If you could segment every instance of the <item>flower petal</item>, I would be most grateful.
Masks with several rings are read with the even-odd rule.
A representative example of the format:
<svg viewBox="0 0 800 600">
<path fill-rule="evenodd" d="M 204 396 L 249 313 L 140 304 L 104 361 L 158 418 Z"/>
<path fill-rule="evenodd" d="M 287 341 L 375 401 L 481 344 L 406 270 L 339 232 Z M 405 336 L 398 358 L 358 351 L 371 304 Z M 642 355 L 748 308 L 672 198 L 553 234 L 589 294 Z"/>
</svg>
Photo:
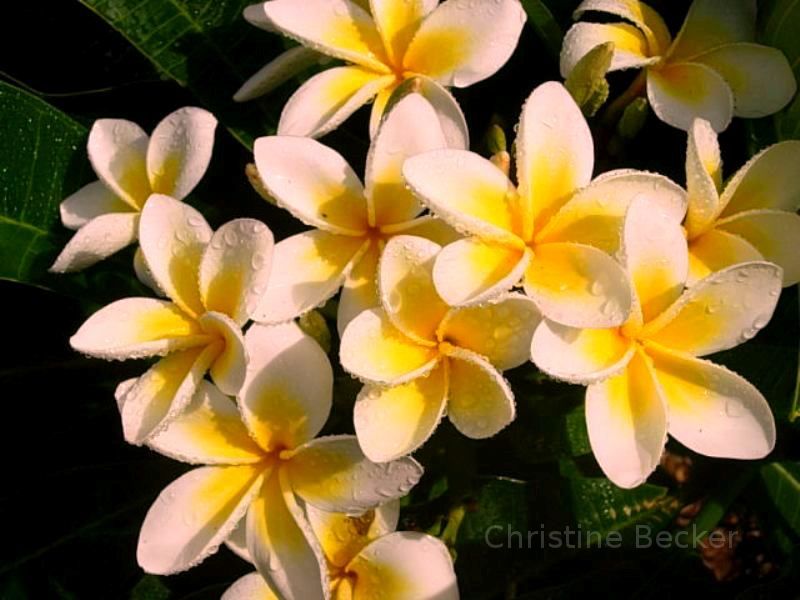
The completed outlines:
<svg viewBox="0 0 800 600">
<path fill-rule="evenodd" d="M 531 260 L 531 254 L 529 250 L 516 249 L 497 244 L 487 244 L 477 238 L 466 238 L 447 245 L 439 254 L 434 265 L 433 276 L 438 294 L 450 305 L 456 306 L 481 303 L 496 297 L 516 285 L 521 279 Z"/>
<path fill-rule="evenodd" d="M 390 61 L 398 64 L 402 59 L 406 49 L 422 21 L 438 4 L 438 0 L 412 0 L 400 2 L 393 0 L 370 0 L 371 13 L 383 40 L 387 55 Z"/>
<path fill-rule="evenodd" d="M 524 238 L 529 240 L 532 235 L 534 222 L 543 226 L 575 192 L 590 182 L 594 163 L 594 151 L 591 133 L 584 117 L 569 92 L 558 82 L 547 82 L 536 88 L 525 103 L 520 121 L 517 142 L 517 172 L 521 199 L 526 208 L 523 220 Z"/>
<path fill-rule="evenodd" d="M 481 305 L 457 308 L 450 311 L 442 322 L 439 331 L 439 338 L 458 347 L 472 351 L 484 357 L 495 367 L 502 371 L 520 366 L 530 358 L 530 350 L 533 333 L 540 321 L 539 311 L 531 299 L 521 294 L 512 293 L 502 295 L 490 302 Z"/>
<path fill-rule="evenodd" d="M 525 274 L 524 283 L 526 293 L 535 301 L 543 316 L 558 323 L 583 328 L 615 327 L 625 322 L 632 308 L 632 292 L 627 275 L 622 267 L 607 254 L 593 247 L 574 243 L 537 244 L 534 257 Z"/>
<path fill-rule="evenodd" d="M 417 78 L 420 86 L 420 93 L 429 101 L 436 111 L 448 148 L 461 149 L 469 149 L 469 134 L 466 119 L 457 101 L 447 89 L 437 82 L 420 74 Z"/>
<path fill-rule="evenodd" d="M 756 0 L 742 0 L 732 3 L 725 0 L 693 0 L 681 29 L 669 53 L 670 61 L 687 60 L 705 51 L 728 43 L 753 41 L 755 36 Z"/>
<path fill-rule="evenodd" d="M 377 269 L 381 251 L 378 243 L 370 243 L 368 249 L 354 264 L 352 269 L 348 274 L 343 284 L 337 311 L 337 330 L 340 337 L 350 322 L 363 311 L 374 308 L 378 308 L 380 304 L 377 288 Z"/>
<path fill-rule="evenodd" d="M 210 367 L 210 374 L 212 379 L 222 392 L 232 396 L 237 394 L 244 383 L 248 361 L 244 340 L 240 327 L 224 313 L 209 311 L 198 320 L 204 330 L 212 334 L 223 341 L 224 347 Z"/>
<path fill-rule="evenodd" d="M 308 225 L 333 233 L 353 235 L 363 234 L 367 227 L 367 210 L 363 187 L 357 176 L 342 156 L 333 150 L 312 139 L 286 136 L 271 136 L 257 139 L 255 145 L 255 159 L 259 175 L 268 192 L 279 204 Z"/>
<path fill-rule="evenodd" d="M 571 383 L 584 384 L 594 383 L 616 375 L 626 367 L 634 353 L 635 348 L 633 343 L 622 335 L 618 328 L 594 329 L 580 329 L 564 326 L 544 319 L 534 333 L 531 346 L 532 359 L 539 369 L 554 377 Z"/>
<path fill-rule="evenodd" d="M 403 59 L 404 70 L 423 74 L 447 86 L 466 87 L 490 77 L 503 66 L 515 50 L 527 16 L 518 0 L 449 0 L 440 5 L 423 21 L 408 47 Z"/>
<path fill-rule="evenodd" d="M 560 72 L 563 78 L 567 77 L 578 63 L 590 50 L 599 45 L 610 42 L 614 44 L 614 50 L 610 66 L 608 70 L 612 71 L 643 67 L 653 64 L 659 60 L 660 56 L 652 51 L 646 37 L 638 28 L 626 23 L 614 23 L 604 24 L 581 22 L 573 25 L 567 32 L 564 38 L 560 59 Z"/>
<path fill-rule="evenodd" d="M 671 41 L 671 37 L 668 28 L 659 14 L 647 5 L 637 0 L 584 0 L 573 13 L 573 18 L 577 20 L 587 11 L 609 13 L 623 18 L 635 24 L 647 37 L 652 55 L 664 54 Z"/>
<path fill-rule="evenodd" d="M 423 345 L 408 337 L 394 326 L 384 311 L 375 308 L 361 313 L 348 325 L 341 339 L 340 356 L 342 365 L 347 371 L 368 382 L 380 384 L 397 385 L 428 373 L 437 365 L 438 351 L 433 344 Z"/>
<path fill-rule="evenodd" d="M 124 438 L 130 443 L 139 445 L 163 429 L 184 410 L 194 396 L 197 388 L 214 359 L 222 350 L 220 343 L 189 349 L 174 353 L 158 361 L 121 395 L 117 402 L 122 406 L 121 410 Z"/>
<path fill-rule="evenodd" d="M 301 46 L 296 46 L 283 52 L 268 63 L 247 80 L 234 95 L 233 99 L 237 102 L 245 102 L 256 99 L 269 93 L 291 79 L 300 72 L 318 63 L 322 56 L 315 50 Z"/>
<path fill-rule="evenodd" d="M 305 600 L 311 598 L 327 599 L 329 582 L 323 553 L 291 490 L 287 472 L 283 468 L 275 470 L 271 476 L 265 479 L 261 491 L 252 502 L 247 514 L 247 535 L 248 551 L 260 573 L 279 597 L 285 600 Z"/>
<path fill-rule="evenodd" d="M 406 494 L 422 477 L 423 467 L 411 457 L 397 459 L 389 463 L 377 464 L 366 458 L 359 446 L 355 435 L 321 437 L 300 447 L 289 462 L 290 479 L 294 492 L 307 503 L 321 510 L 350 514 L 360 514 L 390 500 L 398 499 Z"/>
<path fill-rule="evenodd" d="M 402 179 L 402 165 L 408 157 L 425 152 L 445 148 L 447 143 L 434 108 L 420 94 L 412 93 L 400 100 L 385 117 L 370 147 L 366 169 L 366 195 L 371 212 L 369 221 L 378 226 L 403 222 L 413 219 L 422 211 L 422 207 Z"/>
<path fill-rule="evenodd" d="M 692 240 L 689 245 L 689 276 L 687 282 L 687 286 L 693 286 L 699 281 L 715 272 L 740 263 L 754 261 L 760 261 L 765 259 L 756 248 L 742 237 L 714 228 Z"/>
<path fill-rule="evenodd" d="M 780 292 L 782 280 L 780 268 L 768 262 L 750 262 L 727 268 L 701 280 L 686 291 L 677 302 L 654 321 L 644 327 L 642 335 L 650 340 L 668 348 L 698 356 L 702 356 L 734 347 L 755 336 L 769 321 L 775 309 Z"/>
<path fill-rule="evenodd" d="M 96 217 L 110 213 L 124 213 L 133 211 L 131 206 L 122 200 L 101 181 L 94 181 L 81 188 L 61 202 L 59 209 L 62 223 L 67 229 L 78 230 Z"/>
<path fill-rule="evenodd" d="M 354 407 L 354 424 L 360 447 L 368 458 L 375 462 L 384 462 L 393 460 L 413 452 L 426 442 L 438 425 L 444 413 L 447 396 L 447 378 L 444 365 L 441 363 L 426 376 L 416 378 L 407 383 L 390 387 L 366 385 L 359 394 Z"/>
<path fill-rule="evenodd" d="M 148 445 L 160 453 L 177 460 L 194 464 L 225 464 L 230 465 L 256 463 L 263 459 L 263 453 L 259 447 L 250 437 L 241 420 L 236 404 L 216 387 L 208 382 L 203 381 L 199 385 L 194 397 L 181 414 L 176 418 L 163 430 L 148 440 Z"/>
<path fill-rule="evenodd" d="M 686 226 L 688 237 L 693 238 L 709 228 L 722 210 L 719 194 L 722 181 L 722 164 L 717 136 L 709 122 L 703 119 L 695 119 L 689 131 L 686 160 L 686 173 L 689 204 L 686 219 Z"/>
<path fill-rule="evenodd" d="M 754 210 L 742 212 L 717 224 L 720 229 L 741 237 L 754 246 L 765 259 L 778 265 L 783 269 L 783 283 L 784 287 L 800 282 L 800 253 L 798 253 L 798 243 L 800 239 L 800 216 L 795 213 L 776 210 Z"/>
<path fill-rule="evenodd" d="M 751 459 L 762 458 L 773 449 L 775 441 L 775 423 L 769 405 L 757 389 L 740 376 L 709 361 L 698 359 L 662 348 L 648 347 L 648 353 L 652 357 L 656 375 L 664 391 L 669 407 L 669 433 L 684 445 L 694 451 L 707 456 L 728 458 Z"/>
<path fill-rule="evenodd" d="M 722 203 L 724 207 L 721 217 L 727 217 L 750 209 L 773 209 L 794 212 L 800 207 L 800 177 L 797 177 L 796 167 L 800 162 L 800 140 L 789 140 L 771 146 L 761 151 L 746 163 L 728 182 L 722 195 Z"/>
<path fill-rule="evenodd" d="M 308 503 L 305 507 L 308 520 L 319 542 L 328 561 L 337 567 L 343 568 L 371 541 L 394 531 L 399 517 L 399 501 L 395 500 L 383 504 L 358 516 L 349 516 L 345 514 L 320 510 Z"/>
<path fill-rule="evenodd" d="M 139 230 L 140 243 L 148 268 L 159 287 L 179 306 L 190 315 L 197 316 L 205 312 L 198 285 L 198 275 L 202 255 L 213 234 L 211 229 L 201 214 L 197 210 L 186 204 L 164 195 L 153 195 L 147 202 L 142 212 Z"/>
<path fill-rule="evenodd" d="M 435 259 L 441 248 L 438 244 L 417 236 L 400 235 L 390 239 L 382 254 L 378 271 L 378 289 L 382 306 L 393 325 L 407 336 L 423 343 L 436 341 L 436 331 L 449 308 L 437 293 L 434 285 L 432 273 Z"/>
<path fill-rule="evenodd" d="M 252 325 L 245 336 L 246 346 L 250 360 L 247 379 L 238 397 L 242 417 L 253 438 L 267 451 L 286 448 L 294 448 L 317 436 L 328 417 L 332 401 L 333 375 L 328 357 L 315 341 L 292 322 L 275 326 Z"/>
<path fill-rule="evenodd" d="M 52 265 L 49 270 L 55 273 L 63 273 L 79 271 L 89 267 L 117 252 L 137 240 L 139 220 L 139 214 L 135 212 L 115 212 L 97 216 L 80 228 L 73 236 L 63 249 Z"/>
<path fill-rule="evenodd" d="M 271 272 L 266 290 L 263 294 L 257 307 L 250 315 L 256 321 L 267 323 L 281 323 L 297 317 L 322 304 L 335 294 L 351 271 L 370 247 L 370 241 L 365 238 L 333 234 L 319 230 L 311 230 L 286 238 L 274 246 Z"/>
<path fill-rule="evenodd" d="M 263 467 L 258 465 L 249 466 L 203 467 L 192 470 L 180 477 L 165 488 L 148 512 L 141 529 L 137 551 L 137 562 L 147 573 L 170 574 L 186 570 L 213 554 L 246 511 L 251 500 L 260 487 Z"/>
<path fill-rule="evenodd" d="M 381 228 L 381 231 L 385 234 L 400 234 L 418 236 L 432 241 L 442 246 L 447 245 L 462 238 L 457 231 L 444 221 L 430 214 L 427 214 L 410 221 L 392 226 Z"/>
<path fill-rule="evenodd" d="M 153 192 L 167 195 L 179 200 L 184 199 L 196 186 L 205 174 L 211 159 L 217 122 L 214 116 L 206 110 L 195 107 L 184 107 L 170 114 L 157 125 L 151 136 L 147 152 L 147 168 L 150 184 Z"/>
<path fill-rule="evenodd" d="M 254 572 L 241 577 L 234 582 L 222 595 L 221 600 L 280 600 L 278 596 L 272 591 L 262 576 L 258 573 Z"/>
<path fill-rule="evenodd" d="M 271 269 L 271 262 L 274 243 L 272 232 L 262 222 L 252 219 L 236 219 L 225 224 L 216 231 L 204 253 L 200 264 L 199 281 L 201 299 L 206 309 L 222 313 L 230 317 L 240 326 L 248 320 L 250 313 L 254 312 L 267 286 Z"/>
<path fill-rule="evenodd" d="M 451 557 L 445 545 L 438 539 L 420 532 L 396 532 L 377 539 L 364 548 L 348 566 L 347 571 L 355 575 L 352 600 L 367 600 L 372 598 L 385 597 L 408 599 L 429 598 L 439 600 L 458 600 L 459 594 Z"/>
<path fill-rule="evenodd" d="M 733 115 L 733 93 L 721 75 L 709 67 L 696 63 L 678 63 L 668 65 L 659 69 L 652 69 L 648 72 L 647 85 L 647 93 L 650 104 L 658 117 L 671 126 L 688 131 L 694 119 L 701 118 L 707 120 L 715 131 L 720 132 L 725 130 L 729 124 Z"/>
<path fill-rule="evenodd" d="M 356 66 L 343 66 L 330 68 L 309 78 L 292 96 L 283 108 L 278 127 L 278 134 L 284 136 L 319 137 L 335 129 L 350 116 L 394 81 L 394 77 Z"/>
<path fill-rule="evenodd" d="M 607 477 L 619 487 L 632 488 L 642 484 L 658 465 L 667 439 L 667 413 L 664 395 L 652 368 L 638 351 L 622 373 L 588 387 L 586 397 L 586 420 L 590 443 L 594 455 Z"/>
<path fill-rule="evenodd" d="M 622 253 L 640 306 L 645 323 L 659 315 L 682 294 L 688 274 L 689 259 L 686 240 L 680 224 L 651 204 L 646 198 L 639 198 L 631 203 L 625 218 Z"/>
<path fill-rule="evenodd" d="M 147 134 L 136 124 L 129 121 L 117 119 L 100 119 L 95 122 L 90 132 L 87 147 L 90 161 L 95 172 L 102 182 L 121 199 L 137 210 L 143 206 L 151 192 L 146 166 L 146 156 L 149 140 Z"/>
<path fill-rule="evenodd" d="M 81 353 L 100 358 L 120 360 L 153 356 L 162 356 L 174 351 L 207 344 L 212 339 L 194 319 L 190 318 L 171 302 L 149 298 L 126 298 L 112 303 L 93 314 L 70 339 L 70 345 Z"/>
<path fill-rule="evenodd" d="M 452 348 L 448 353 L 448 374 L 449 378 L 447 412 L 449 419 L 462 434 L 473 439 L 483 439 L 494 436 L 513 421 L 516 415 L 513 392 L 508 383 L 493 365 L 477 354 L 460 348 Z"/>
<path fill-rule="evenodd" d="M 151 289 L 155 294 L 161 297 L 167 297 L 159 287 L 157 283 L 154 279 L 146 263 L 141 247 L 137 247 L 134 256 L 133 265 L 135 274 L 140 283 Z"/>
<path fill-rule="evenodd" d="M 659 174 L 633 170 L 615 170 L 603 174 L 594 179 L 589 185 L 576 193 L 547 223 L 536 235 L 536 243 L 561 242 L 574 242 L 591 245 L 612 254 L 619 250 L 624 217 L 632 200 L 641 197 L 646 197 L 650 205 L 667 214 L 679 224 L 686 214 L 686 192 L 674 182 Z"/>
<path fill-rule="evenodd" d="M 356 4 L 348 0 L 307 0 L 301 6 L 293 0 L 272 0 L 262 5 L 267 19 L 278 31 L 319 52 L 378 71 L 389 72 L 382 42 L 371 15 Z"/>
<path fill-rule="evenodd" d="M 715 48 L 696 57 L 693 61 L 709 66 L 719 73 L 731 88 L 734 99 L 734 114 L 739 117 L 752 118 L 763 117 L 777 112 L 789 103 L 797 91 L 797 84 L 791 67 L 784 54 L 778 49 L 751 43 L 734 43 Z"/>
<path fill-rule="evenodd" d="M 468 232 L 490 240 L 498 240 L 513 244 L 522 245 L 515 232 L 515 212 L 518 200 L 516 191 L 506 175 L 489 161 L 474 153 L 462 150 L 447 149 L 424 153 L 408 159 L 403 165 L 403 176 L 414 192 L 435 214 L 462 232 Z"/>
</svg>

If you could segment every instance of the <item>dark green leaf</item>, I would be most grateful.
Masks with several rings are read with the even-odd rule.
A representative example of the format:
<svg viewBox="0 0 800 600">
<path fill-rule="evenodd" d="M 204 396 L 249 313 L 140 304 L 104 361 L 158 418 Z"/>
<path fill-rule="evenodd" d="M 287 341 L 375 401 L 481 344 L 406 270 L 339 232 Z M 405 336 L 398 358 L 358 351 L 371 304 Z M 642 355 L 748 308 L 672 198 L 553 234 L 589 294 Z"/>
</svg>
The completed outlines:
<svg viewBox="0 0 800 600">
<path fill-rule="evenodd" d="M 796 78 L 800 80 L 800 38 L 797 27 L 800 20 L 800 4 L 795 0 L 766 0 L 759 5 L 759 17 L 763 25 L 762 40 L 765 44 L 775 47 L 783 51 L 792 67 Z M 775 128 L 779 140 L 800 138 L 800 95 L 797 95 L 787 107 L 774 116 Z"/>
<path fill-rule="evenodd" d="M 547 48 L 552 57 L 557 58 L 560 54 L 563 35 L 561 28 L 548 7 L 542 0 L 521 0 L 528 18 L 528 23 L 535 31 Z"/>
<path fill-rule="evenodd" d="M 64 276 L 48 275 L 47 269 L 68 237 L 69 232 L 60 225 L 58 206 L 63 199 L 89 179 L 91 173 L 85 151 L 86 128 L 40 99 L 10 85 L 0 82 L 0 195 L 0 278 L 44 287 L 82 297 L 101 298 L 98 294 L 86 295 L 91 283 L 97 289 L 106 291 L 123 289 L 129 293 L 142 290 L 131 275 L 130 257 L 119 257 L 88 274 Z"/>
<path fill-rule="evenodd" d="M 250 147 L 255 137 L 273 132 L 285 97 L 277 96 L 243 104 L 234 103 L 232 97 L 244 81 L 261 67 L 281 49 L 282 39 L 258 29 L 246 22 L 241 13 L 253 0 L 80 0 L 122 34 L 164 74 L 191 90 L 201 102 L 217 116 L 242 143 Z"/>
<path fill-rule="evenodd" d="M 800 463 L 791 461 L 784 462 L 774 462 L 761 467 L 760 474 L 769 496 L 777 510 L 796 534 L 800 535 Z"/>
</svg>

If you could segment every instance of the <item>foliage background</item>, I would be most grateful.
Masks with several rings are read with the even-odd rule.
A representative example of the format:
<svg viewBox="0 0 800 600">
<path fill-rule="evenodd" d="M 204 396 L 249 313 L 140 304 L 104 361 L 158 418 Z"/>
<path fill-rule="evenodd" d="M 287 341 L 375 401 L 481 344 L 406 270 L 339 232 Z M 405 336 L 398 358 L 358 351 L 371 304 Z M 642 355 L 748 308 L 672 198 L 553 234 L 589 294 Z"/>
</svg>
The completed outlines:
<svg viewBox="0 0 800 600">
<path fill-rule="evenodd" d="M 0 547 L 0 598 L 77 598 L 194 599 L 215 598 L 249 567 L 225 549 L 188 573 L 168 578 L 145 577 L 134 561 L 138 529 L 153 498 L 187 466 L 124 444 L 112 392 L 114 384 L 143 370 L 141 363 L 110 363 L 82 358 L 70 350 L 67 340 L 91 311 L 110 300 L 146 292 L 131 277 L 131 249 L 81 275 L 55 278 L 45 271 L 69 235 L 56 218 L 58 201 L 93 178 L 85 152 L 85 137 L 94 118 L 128 118 L 150 130 L 167 112 L 191 103 L 211 109 L 221 121 L 210 171 L 190 200 L 216 226 L 233 217 L 250 216 L 265 220 L 280 239 L 301 229 L 301 225 L 257 196 L 242 176 L 252 138 L 271 133 L 292 84 L 254 105 L 234 105 L 229 98 L 242 81 L 283 48 L 283 40 L 247 25 L 239 16 L 246 0 L 47 0 L 41 3 L 5 3 L 0 34 L 0 292 L 3 309 L 1 359 L 3 484 L 0 493 L 4 540 Z M 698 457 L 671 441 L 672 455 L 693 460 L 687 481 L 680 483 L 660 469 L 647 485 L 625 493 L 604 480 L 590 453 L 583 423 L 582 388 L 549 382 L 528 365 L 510 373 L 520 411 L 516 423 L 492 441 L 476 442 L 459 437 L 446 422 L 419 454 L 428 474 L 404 506 L 402 526 L 439 533 L 453 545 L 463 598 L 562 598 L 587 592 L 618 597 L 659 598 L 692 592 L 715 597 L 796 597 L 800 575 L 797 565 L 800 530 L 800 444 L 796 426 L 798 331 L 797 290 L 786 290 L 773 323 L 748 345 L 716 357 L 754 382 L 770 400 L 779 425 L 778 446 L 768 460 L 748 464 Z M 567 525 L 604 532 L 619 530 L 627 537 L 638 523 L 676 532 L 688 519 L 675 520 L 682 507 L 702 498 L 705 502 L 694 523 L 706 530 L 737 515 L 753 534 L 732 559 L 739 562 L 738 577 L 719 584 L 696 550 L 619 549 L 549 550 L 492 550 L 482 542 L 486 527 L 557 530 Z M 513 59 L 495 77 L 456 94 L 471 126 L 473 150 L 485 151 L 483 136 L 491 122 L 499 122 L 511 139 L 522 101 L 542 81 L 559 78 L 557 52 L 577 0 L 522 0 L 531 17 Z M 650 117 L 636 139 L 598 149 L 597 172 L 623 166 L 659 171 L 682 183 L 685 135 Z M 727 176 L 763 145 L 800 135 L 800 100 L 776 117 L 746 124 L 738 119 L 721 137 Z M 764 40 L 783 49 L 800 75 L 800 3 L 790 0 L 760 2 L 760 31 Z M 367 152 L 365 110 L 325 140 L 360 168 Z M 325 431 L 348 433 L 357 384 L 338 370 L 334 413 Z M 651 1 L 676 32 L 688 5 L 688 0 Z M 612 96 L 624 89 L 629 74 L 612 76 Z M 765 561 L 775 566 L 767 577 L 756 574 Z"/>
</svg>

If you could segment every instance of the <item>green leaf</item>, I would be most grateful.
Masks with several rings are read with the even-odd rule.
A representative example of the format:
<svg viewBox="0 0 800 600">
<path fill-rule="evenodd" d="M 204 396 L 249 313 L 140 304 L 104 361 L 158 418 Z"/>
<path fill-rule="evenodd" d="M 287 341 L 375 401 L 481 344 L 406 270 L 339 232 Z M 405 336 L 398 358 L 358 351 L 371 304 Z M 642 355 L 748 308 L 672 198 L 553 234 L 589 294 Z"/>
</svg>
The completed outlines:
<svg viewBox="0 0 800 600">
<path fill-rule="evenodd" d="M 0 82 L 0 193 L 0 278 L 35 285 L 81 297 L 93 297 L 99 300 L 119 290 L 138 293 L 143 289 L 132 276 L 130 257 L 120 256 L 89 272 L 66 276 L 48 275 L 47 269 L 68 237 L 68 231 L 61 226 L 58 207 L 60 202 L 89 179 L 91 172 L 85 150 L 86 128 L 58 110 L 36 97 L 11 85 Z M 90 288 L 101 290 L 100 294 L 87 294 Z"/>
<path fill-rule="evenodd" d="M 610 66 L 614 51 L 614 42 L 607 42 L 593 48 L 579 60 L 566 79 L 565 86 L 569 91 L 586 116 L 593 116 L 608 99 L 610 87 L 605 77 Z"/>
<path fill-rule="evenodd" d="M 760 468 L 760 475 L 768 494 L 776 509 L 796 534 L 800 535 L 800 463 L 791 461 L 769 463 Z"/>
<path fill-rule="evenodd" d="M 58 224 L 58 204 L 70 190 L 74 190 L 86 177 L 86 160 L 82 160 L 87 132 L 84 127 L 37 98 L 0 81 L 0 191 L 0 257 L 0 278 L 33 283 L 43 269 L 42 257 L 52 258 L 58 242 L 52 231 Z"/>
<path fill-rule="evenodd" d="M 605 478 L 592 478 L 580 476 L 566 460 L 562 465 L 562 471 L 567 478 L 567 494 L 575 521 L 585 532 L 591 532 L 595 536 L 605 539 L 614 532 L 620 532 L 625 540 L 638 528 L 644 526 L 656 531 L 665 528 L 673 518 L 679 508 L 679 501 L 668 494 L 667 488 L 650 484 L 644 484 L 632 489 L 621 489 Z"/>
<path fill-rule="evenodd" d="M 244 20 L 242 12 L 253 0 L 79 0 L 123 35 L 165 75 L 186 87 L 227 126 L 236 138 L 249 148 L 256 137 L 274 132 L 284 98 L 279 95 L 242 104 L 235 103 L 231 98 L 241 84 L 281 50 L 282 39 L 258 29 Z"/>
<path fill-rule="evenodd" d="M 171 595 L 171 591 L 163 582 L 159 577 L 152 575 L 144 575 L 131 591 L 130 600 L 167 600 Z"/>
<path fill-rule="evenodd" d="M 547 48 L 552 57 L 558 58 L 560 54 L 563 35 L 561 28 L 548 7 L 542 0 L 521 0 L 523 6 L 528 18 L 527 22 L 531 26 Z"/>
<path fill-rule="evenodd" d="M 759 18 L 763 26 L 761 41 L 769 46 L 773 46 L 783 51 L 792 67 L 796 78 L 800 80 L 800 38 L 797 34 L 797 24 L 800 20 L 800 3 L 795 0 L 765 0 L 759 4 Z M 773 117 L 778 139 L 783 140 L 800 138 L 800 95 L 796 95 L 787 107 Z"/>
</svg>

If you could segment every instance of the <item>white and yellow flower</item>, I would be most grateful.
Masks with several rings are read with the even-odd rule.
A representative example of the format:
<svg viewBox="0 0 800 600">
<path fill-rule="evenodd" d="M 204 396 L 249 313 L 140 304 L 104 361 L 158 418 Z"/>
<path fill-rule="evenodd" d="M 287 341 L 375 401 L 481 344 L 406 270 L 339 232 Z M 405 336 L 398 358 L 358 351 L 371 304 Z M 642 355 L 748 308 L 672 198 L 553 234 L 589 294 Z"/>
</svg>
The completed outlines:
<svg viewBox="0 0 800 600">
<path fill-rule="evenodd" d="M 166 196 L 155 194 L 150 197 L 141 213 L 140 242 L 149 275 L 169 299 L 129 298 L 114 302 L 93 314 L 70 340 L 72 347 L 85 354 L 100 358 L 122 360 L 134 358 L 163 357 L 125 391 L 122 421 L 126 441 L 138 444 L 157 432 L 183 411 L 207 371 L 220 389 L 231 395 L 237 393 L 244 382 L 247 359 L 241 328 L 257 305 L 269 277 L 274 238 L 265 224 L 251 219 L 235 219 L 213 232 L 201 214 L 188 205 Z"/>
<path fill-rule="evenodd" d="M 627 205 L 633 197 L 643 195 L 672 213 L 679 223 L 685 212 L 685 192 L 666 178 L 652 174 L 633 171 L 616 171 L 601 176 L 589 186 L 594 163 L 592 136 L 578 107 L 561 83 L 548 82 L 534 90 L 523 109 L 518 129 L 516 166 L 519 188 L 515 187 L 505 173 L 488 160 L 468 151 L 448 150 L 429 152 L 408 159 L 403 168 L 404 177 L 414 192 L 438 216 L 471 237 L 449 244 L 437 258 L 433 276 L 438 292 L 450 305 L 478 304 L 509 289 L 523 279 L 526 293 L 534 300 L 545 318 L 579 327 L 600 327 L 622 325 L 631 310 L 631 290 L 624 269 L 607 253 L 616 249 L 620 226 Z"/>
<path fill-rule="evenodd" d="M 646 201 L 633 201 L 625 219 L 622 253 L 636 292 L 635 311 L 623 327 L 602 329 L 576 329 L 543 320 L 532 341 L 532 360 L 546 373 L 569 382 L 586 384 L 586 421 L 592 450 L 603 471 L 617 485 L 628 488 L 642 483 L 658 464 L 668 433 L 691 450 L 707 456 L 746 459 L 761 458 L 770 452 L 775 443 L 775 424 L 769 405 L 757 389 L 739 375 L 700 357 L 736 346 L 753 337 L 771 319 L 781 288 L 781 267 L 763 261 L 742 263 L 715 273 L 684 290 L 689 268 L 687 245 L 681 226 Z"/>
<path fill-rule="evenodd" d="M 528 359 L 531 336 L 539 320 L 538 310 L 530 299 L 521 294 L 503 294 L 490 303 L 472 307 L 449 308 L 435 290 L 432 275 L 434 261 L 442 248 L 435 243 L 417 236 L 398 236 L 388 243 L 379 264 L 378 281 L 381 308 L 364 311 L 347 326 L 341 339 L 340 358 L 343 367 L 366 383 L 356 400 L 354 422 L 359 442 L 366 455 L 373 461 L 387 461 L 414 451 L 428 439 L 445 413 L 460 432 L 474 439 L 492 437 L 515 418 L 515 409 L 512 391 L 500 372 L 523 364 Z"/>
<path fill-rule="evenodd" d="M 380 597 L 386 600 L 414 600 L 433 598 L 440 600 L 457 600 L 459 596 L 451 557 L 445 545 L 436 538 L 419 532 L 395 532 L 399 513 L 399 503 L 391 502 L 359 516 L 352 516 L 321 511 L 310 505 L 306 505 L 306 515 L 325 556 L 330 580 L 330 597 L 336 600 L 369 600 Z M 275 600 L 279 598 L 257 572 L 238 579 L 222 596 L 222 600 Z"/>
<path fill-rule="evenodd" d="M 419 216 L 424 209 L 406 188 L 401 176 L 401 167 L 406 157 L 422 152 L 448 146 L 432 106 L 420 94 L 410 94 L 398 102 L 385 119 L 371 146 L 366 165 L 366 190 L 346 161 L 335 151 L 309 138 L 282 136 L 259 138 L 255 144 L 255 158 L 259 175 L 267 191 L 282 206 L 313 229 L 285 239 L 275 245 L 276 258 L 268 289 L 254 318 L 260 322 L 279 323 L 296 317 L 323 303 L 343 287 L 338 316 L 339 332 L 356 314 L 378 304 L 375 288 L 375 272 L 378 259 L 387 240 L 398 234 L 422 235 L 440 241 L 455 239 L 455 233 L 441 221 L 430 216 Z"/>
<path fill-rule="evenodd" d="M 111 255 L 137 240 L 140 213 L 151 194 L 163 194 L 181 201 L 193 190 L 205 173 L 211 158 L 217 121 L 211 114 L 201 108 L 185 107 L 174 112 L 161 121 L 149 137 L 136 123 L 118 119 L 102 119 L 95 122 L 88 138 L 88 153 L 91 164 L 99 179 L 85 186 L 64 200 L 59 207 L 63 226 L 77 231 L 49 270 L 60 273 L 82 270 Z M 135 262 L 137 274 L 145 275 L 142 254 L 137 251 Z"/>
<path fill-rule="evenodd" d="M 141 529 L 136 559 L 145 571 L 165 575 L 188 569 L 214 553 L 240 523 L 244 530 L 248 556 L 278 596 L 287 600 L 327 598 L 330 585 L 323 549 L 302 507 L 358 515 L 403 495 L 419 480 L 423 468 L 410 457 L 379 466 L 365 459 L 354 436 L 331 436 L 314 439 L 326 421 L 332 404 L 332 368 L 322 349 L 293 323 L 270 327 L 254 325 L 246 334 L 247 351 L 253 358 L 237 404 L 204 381 L 186 410 L 148 443 L 162 454 L 201 466 L 186 473 L 166 487 L 149 510 Z M 127 401 L 121 398 L 123 411 Z"/>
<path fill-rule="evenodd" d="M 800 217 L 796 212 L 800 205 L 800 175 L 797 171 L 800 160 L 800 141 L 785 141 L 766 148 L 751 159 L 723 187 L 722 180 L 722 163 L 716 134 L 705 120 L 696 120 L 689 132 L 686 166 L 689 206 L 685 225 L 689 242 L 690 270 L 690 284 L 720 269 L 745 261 L 767 260 L 782 267 L 784 287 L 800 282 Z"/>
<path fill-rule="evenodd" d="M 466 87 L 489 77 L 504 65 L 515 49 L 526 17 L 519 0 L 447 0 L 441 4 L 436 0 L 302 0 L 271 0 L 246 8 L 244 15 L 251 23 L 268 31 L 281 33 L 316 52 L 345 61 L 347 65 L 330 68 L 312 77 L 295 92 L 283 110 L 278 128 L 278 134 L 317 137 L 334 129 L 360 107 L 374 98 L 370 128 L 374 135 L 390 95 L 402 82 L 414 76 L 424 79 L 422 92 L 433 105 L 445 125 L 445 132 L 450 140 L 465 140 L 466 126 L 459 108 L 445 86 Z M 236 95 L 239 101 L 251 99 L 285 77 L 284 72 L 293 72 L 297 62 L 312 60 L 307 51 L 292 49 L 280 56 L 250 79 Z"/>
<path fill-rule="evenodd" d="M 646 87 L 647 97 L 656 115 L 671 126 L 688 131 L 695 117 L 706 119 L 718 133 L 727 128 L 733 116 L 755 118 L 775 113 L 786 105 L 796 93 L 796 81 L 786 57 L 779 50 L 755 43 L 756 4 L 754 0 L 694 0 L 680 31 L 674 40 L 661 17 L 648 5 L 637 0 L 584 0 L 573 14 L 576 19 L 588 12 L 606 13 L 626 19 L 626 23 L 577 23 L 565 35 L 561 55 L 561 74 L 566 78 L 581 58 L 600 43 L 613 42 L 615 47 L 610 70 L 641 68 L 645 69 L 637 82 Z"/>
</svg>

